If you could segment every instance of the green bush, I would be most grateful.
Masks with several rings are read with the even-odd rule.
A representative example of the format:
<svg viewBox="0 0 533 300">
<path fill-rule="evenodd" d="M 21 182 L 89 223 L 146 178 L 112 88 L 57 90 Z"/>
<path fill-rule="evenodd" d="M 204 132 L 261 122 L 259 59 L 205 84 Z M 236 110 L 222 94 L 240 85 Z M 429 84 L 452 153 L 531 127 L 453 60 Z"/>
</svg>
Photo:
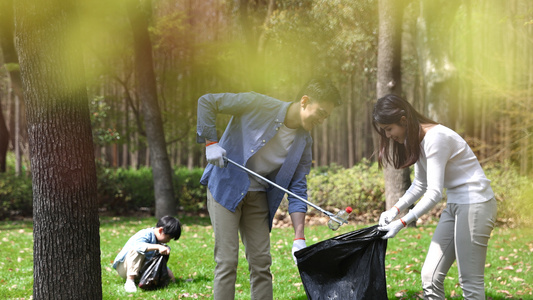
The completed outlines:
<svg viewBox="0 0 533 300">
<path fill-rule="evenodd" d="M 200 168 L 195 168 L 191 170 L 182 167 L 174 169 L 174 179 L 173 179 L 176 196 L 179 200 L 180 210 L 190 212 L 195 212 L 207 210 L 206 196 L 207 192 L 206 187 L 200 184 L 200 180 L 203 173 L 204 169 Z"/>
<path fill-rule="evenodd" d="M 11 172 L 0 173 L 0 219 L 4 219 L 22 216 L 32 216 L 33 212 L 33 199 L 31 178 L 24 175 L 17 176 Z"/>
<path fill-rule="evenodd" d="M 533 180 L 526 176 L 519 175 L 516 168 L 508 164 L 502 164 L 500 165 L 493 165 L 485 167 L 486 176 L 491 180 L 491 186 L 495 194 L 498 205 L 498 221 L 512 227 L 517 226 L 533 226 L 533 203 L 532 199 L 533 195 Z"/>
<path fill-rule="evenodd" d="M 334 165 L 312 169 L 308 177 L 308 186 L 309 200 L 334 213 L 337 208 L 351 206 L 357 215 L 369 213 L 376 215 L 385 209 L 384 182 L 382 171 L 378 169 L 377 163 L 363 161 L 349 169 Z M 98 200 L 101 211 L 110 214 L 122 215 L 141 210 L 154 211 L 154 197 L 152 173 L 150 168 L 130 169 L 112 169 L 99 165 L 97 169 L 98 185 Z M 484 166 L 488 178 L 492 181 L 492 187 L 499 205 L 498 212 L 498 221 L 509 226 L 533 225 L 533 202 L 530 197 L 533 193 L 533 180 L 525 176 L 520 176 L 515 168 L 507 164 Z M 16 176 L 10 172 L 0 174 L 0 219 L 19 217 L 32 217 L 32 196 L 31 177 L 24 175 Z M 184 167 L 174 168 L 173 180 L 175 195 L 179 203 L 179 210 L 194 213 L 206 210 L 206 188 L 199 183 L 204 169 L 197 168 L 190 170 Z M 285 200 L 281 208 L 284 212 L 288 208 Z"/>
<path fill-rule="evenodd" d="M 101 168 L 98 175 L 98 197 L 101 210 L 122 214 L 128 211 L 144 208 L 153 211 L 155 205 L 152 171 L 150 168 L 144 167 L 139 169 L 117 169 Z M 174 168 L 173 180 L 173 184 L 176 200 L 179 201 L 179 209 L 188 212 L 197 212 L 201 210 L 205 210 L 206 188 L 199 183 L 204 169 L 197 168 L 190 170 L 184 167 Z"/>
<path fill-rule="evenodd" d="M 350 168 L 345 168 L 334 165 L 327 167 L 314 168 L 308 176 L 308 187 L 309 199 L 321 207 L 331 211 L 334 208 L 343 208 L 347 206 L 351 206 L 356 214 L 377 210 L 381 211 L 385 208 L 384 187 L 384 181 L 382 171 L 378 169 L 378 164 L 365 160 Z"/>
</svg>

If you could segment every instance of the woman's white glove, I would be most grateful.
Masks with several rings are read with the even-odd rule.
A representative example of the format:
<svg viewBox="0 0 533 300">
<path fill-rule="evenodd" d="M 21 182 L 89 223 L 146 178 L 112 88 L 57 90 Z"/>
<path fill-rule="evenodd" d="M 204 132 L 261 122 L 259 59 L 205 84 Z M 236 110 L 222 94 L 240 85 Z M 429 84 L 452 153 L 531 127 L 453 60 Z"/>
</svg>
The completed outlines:
<svg viewBox="0 0 533 300">
<path fill-rule="evenodd" d="M 226 155 L 226 150 L 219 146 L 217 142 L 206 147 L 206 156 L 207 162 L 221 168 L 225 167 L 224 158 Z"/>
<path fill-rule="evenodd" d="M 395 206 L 390 209 L 382 213 L 379 220 L 379 226 L 382 227 L 386 226 L 387 225 L 399 214 L 399 209 Z"/>
<path fill-rule="evenodd" d="M 382 239 L 386 239 L 393 238 L 399 231 L 405 227 L 404 223 L 402 222 L 402 218 L 398 220 L 394 221 L 389 224 L 385 226 L 379 226 L 378 229 L 380 231 L 385 231 L 388 233 L 382 237 Z"/>
<path fill-rule="evenodd" d="M 294 255 L 295 252 L 302 249 L 306 247 L 306 244 L 305 239 L 296 239 L 298 240 L 294 240 L 292 248 L 292 256 L 295 263 L 296 264 L 297 264 L 297 260 L 295 256 Z"/>
</svg>

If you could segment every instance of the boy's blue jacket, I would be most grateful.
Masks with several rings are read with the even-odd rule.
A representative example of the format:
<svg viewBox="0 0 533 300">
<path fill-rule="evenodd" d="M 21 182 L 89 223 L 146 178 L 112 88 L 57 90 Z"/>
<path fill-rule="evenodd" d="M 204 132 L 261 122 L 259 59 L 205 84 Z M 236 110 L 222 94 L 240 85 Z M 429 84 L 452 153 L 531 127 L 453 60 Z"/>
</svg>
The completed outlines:
<svg viewBox="0 0 533 300">
<path fill-rule="evenodd" d="M 154 251 L 145 252 L 145 251 L 149 244 L 158 244 L 156 237 L 154 233 L 154 227 L 145 229 L 139 231 L 129 239 L 121 251 L 117 255 L 113 263 L 113 268 L 117 269 L 116 268 L 119 262 L 123 262 L 127 254 L 130 250 L 134 250 L 145 256 L 145 261 L 149 261 L 155 253 L 155 249 Z"/>
</svg>

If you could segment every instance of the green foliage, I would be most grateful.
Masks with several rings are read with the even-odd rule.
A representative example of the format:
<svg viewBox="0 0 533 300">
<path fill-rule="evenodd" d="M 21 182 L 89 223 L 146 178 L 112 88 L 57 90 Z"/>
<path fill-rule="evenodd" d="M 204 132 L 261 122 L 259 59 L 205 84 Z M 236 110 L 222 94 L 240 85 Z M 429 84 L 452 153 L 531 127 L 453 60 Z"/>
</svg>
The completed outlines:
<svg viewBox="0 0 533 300">
<path fill-rule="evenodd" d="M 18 216 L 32 216 L 33 212 L 33 205 L 32 182 L 31 178 L 23 175 L 17 176 L 13 173 L 10 172 L 6 173 L 0 173 L 0 220 Z"/>
<path fill-rule="evenodd" d="M 360 1 L 338 0 L 320 0 L 316 1 L 282 1 L 272 15 L 269 22 L 265 24 L 265 34 L 274 41 L 269 45 L 277 56 L 285 50 L 290 50 L 292 60 L 299 57 L 304 58 L 302 62 L 303 66 L 312 60 L 313 68 L 318 73 L 329 72 L 335 69 L 334 76 L 346 76 L 350 74 L 363 75 L 361 70 L 369 71 L 375 68 L 375 53 L 377 46 L 377 1 L 371 0 Z"/>
<path fill-rule="evenodd" d="M 207 209 L 205 200 L 207 195 L 206 187 L 200 184 L 200 180 L 204 170 L 200 168 L 195 168 L 191 170 L 184 167 L 174 169 L 174 180 L 173 180 L 176 196 L 179 200 L 180 210 L 191 212 L 205 211 Z"/>
<path fill-rule="evenodd" d="M 171 11 L 157 19 L 155 25 L 150 27 L 149 30 L 154 38 L 154 48 L 162 48 L 163 51 L 169 52 L 175 50 L 182 50 L 186 48 L 187 39 L 187 32 L 191 30 L 190 22 L 189 18 L 184 11 L 179 10 L 177 11 Z"/>
<path fill-rule="evenodd" d="M 330 211 L 349 206 L 353 208 L 356 215 L 371 213 L 375 216 L 385 209 L 384 182 L 382 173 L 377 164 L 365 160 L 349 169 L 334 165 L 312 169 L 308 177 L 308 192 L 310 201 Z M 121 215 L 141 210 L 154 211 L 154 196 L 152 172 L 150 168 L 145 167 L 138 169 L 114 169 L 97 164 L 99 206 L 102 211 L 112 214 Z M 485 171 L 492 184 L 498 203 L 498 221 L 510 227 L 523 226 L 533 226 L 533 203 L 529 197 L 533 192 L 532 178 L 519 175 L 518 171 L 508 164 L 498 165 L 486 166 Z M 27 176 L 16 176 L 10 173 L 0 174 L 0 220 L 16 216 L 24 216 L 28 217 L 32 215 L 32 194 L 31 179 Z M 206 188 L 199 183 L 204 169 L 198 168 L 190 170 L 184 167 L 174 168 L 173 181 L 176 200 L 179 201 L 179 211 L 194 213 L 206 211 Z M 287 201 L 283 201 L 281 210 L 286 210 Z"/>
<path fill-rule="evenodd" d="M 120 278 L 112 267 L 112 262 L 129 237 L 139 230 L 154 226 L 156 218 L 100 218 L 100 237 L 103 299 L 210 299 L 213 294 L 213 272 L 215 265 L 213 258 L 214 238 L 209 218 L 179 216 L 184 228 L 180 240 L 169 242 L 172 249 L 169 261 L 169 267 L 177 278 L 176 282 L 170 284 L 167 288 L 155 291 L 139 291 L 134 294 L 126 294 L 123 288 L 124 280 Z M 533 282 L 532 261 L 532 228 L 509 229 L 496 227 L 489 243 L 485 272 L 486 292 L 488 299 L 530 299 L 533 295 L 531 283 Z M 402 230 L 397 237 L 389 240 L 385 259 L 388 299 L 418 299 L 422 288 L 420 272 L 435 226 L 422 226 Z M 2 252 L 0 259 L 0 295 L 5 299 L 28 299 L 32 295 L 33 283 L 33 242 L 31 222 L 0 222 L 0 248 Z M 294 235 L 292 228 L 273 228 L 271 236 L 271 244 L 274 299 L 307 299 L 297 268 L 292 261 L 291 248 Z M 343 226 L 337 231 L 333 232 L 325 226 L 310 226 L 306 228 L 307 245 L 309 245 L 367 226 L 363 224 L 355 226 L 351 224 Z M 239 250 L 239 260 L 236 283 L 236 299 L 250 299 L 249 271 L 242 245 Z M 461 290 L 458 283 L 457 267 L 454 263 L 445 280 L 446 299 L 461 299 Z"/>
<path fill-rule="evenodd" d="M 526 176 L 519 175 L 519 172 L 509 164 L 500 164 L 486 167 L 485 170 L 486 176 L 492 181 L 491 185 L 498 202 L 498 220 L 512 227 L 519 226 L 533 226 L 533 201 L 531 201 L 531 195 L 533 195 L 533 180 Z"/>
<path fill-rule="evenodd" d="M 351 206 L 356 214 L 372 212 L 379 212 L 385 209 L 384 182 L 383 176 L 376 163 L 371 163 L 367 161 L 363 161 L 353 167 L 346 169 L 335 165 L 313 169 L 308 178 L 308 190 L 311 201 L 329 210 Z M 498 221 L 510 227 L 523 226 L 533 226 L 533 203 L 530 198 L 533 193 L 533 179 L 520 175 L 517 169 L 509 164 L 495 164 L 484 168 L 487 177 L 492 181 L 491 185 L 498 203 Z"/>
<path fill-rule="evenodd" d="M 152 211 L 154 206 L 154 199 L 153 178 L 151 169 L 147 167 L 143 167 L 139 169 L 121 169 L 99 168 L 98 175 L 98 185 L 99 203 L 101 209 L 119 214 L 142 208 L 147 208 Z M 192 170 L 182 167 L 174 169 L 173 182 L 176 200 L 179 201 L 179 209 L 191 212 L 197 212 L 205 209 L 206 189 L 199 182 L 204 169 L 197 168 Z"/>
<path fill-rule="evenodd" d="M 118 214 L 122 214 L 132 210 L 137 210 L 142 207 L 153 207 L 154 201 L 153 181 L 151 169 L 144 167 L 137 170 L 133 169 L 115 169 L 100 167 L 98 169 L 98 195 L 99 207 L 103 210 L 113 212 Z"/>
<path fill-rule="evenodd" d="M 382 175 L 382 171 L 378 169 L 378 164 L 364 160 L 351 168 L 346 169 L 335 165 L 313 169 L 308 178 L 308 186 L 309 196 L 312 201 L 324 208 L 351 206 L 356 214 L 363 213 L 376 210 L 380 211 L 384 210 L 384 180 Z"/>
<path fill-rule="evenodd" d="M 9 72 L 20 71 L 20 65 L 17 63 L 5 63 L 4 65 L 7 71 Z"/>
<path fill-rule="evenodd" d="M 121 138 L 118 132 L 115 128 L 105 128 L 105 122 L 108 115 L 108 112 L 111 108 L 106 102 L 103 96 L 96 96 L 90 103 L 90 113 L 91 123 L 93 130 L 93 140 L 96 145 L 103 146 L 117 141 Z"/>
</svg>

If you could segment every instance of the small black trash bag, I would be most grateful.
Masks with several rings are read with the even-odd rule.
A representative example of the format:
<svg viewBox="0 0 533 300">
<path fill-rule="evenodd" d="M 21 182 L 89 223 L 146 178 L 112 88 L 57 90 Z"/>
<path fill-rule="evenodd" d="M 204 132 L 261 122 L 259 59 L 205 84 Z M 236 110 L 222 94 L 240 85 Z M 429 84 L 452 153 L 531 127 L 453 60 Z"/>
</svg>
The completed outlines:
<svg viewBox="0 0 533 300">
<path fill-rule="evenodd" d="M 385 257 L 387 241 L 380 238 L 387 232 L 378 231 L 376 226 L 361 229 L 334 237 L 302 249 L 295 253 L 301 278 L 308 298 L 313 300 L 326 299 L 334 299 L 345 300 L 349 299 L 366 300 L 372 299 L 381 300 L 387 299 L 385 268 Z"/>
<path fill-rule="evenodd" d="M 156 251 L 156 254 L 149 260 L 145 262 L 141 270 L 141 275 L 139 283 L 139 288 L 146 290 L 152 290 L 164 287 L 169 283 L 170 279 L 167 267 L 167 262 L 170 255 L 163 255 Z"/>
</svg>

